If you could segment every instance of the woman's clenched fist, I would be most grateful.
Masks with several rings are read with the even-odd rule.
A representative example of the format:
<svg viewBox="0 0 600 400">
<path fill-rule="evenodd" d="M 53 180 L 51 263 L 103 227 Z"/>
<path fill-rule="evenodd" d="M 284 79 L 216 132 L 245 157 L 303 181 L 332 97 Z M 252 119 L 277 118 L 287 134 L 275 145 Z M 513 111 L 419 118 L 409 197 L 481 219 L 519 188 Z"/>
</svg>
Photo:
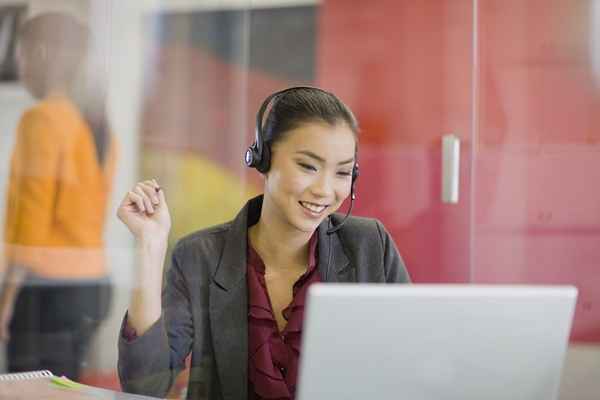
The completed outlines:
<svg viewBox="0 0 600 400">
<path fill-rule="evenodd" d="M 171 220 L 163 189 L 158 184 L 155 179 L 138 182 L 133 189 L 126 194 L 118 209 L 117 214 L 119 218 L 128 228 L 138 241 L 142 241 L 167 240 L 171 225 Z"/>
</svg>

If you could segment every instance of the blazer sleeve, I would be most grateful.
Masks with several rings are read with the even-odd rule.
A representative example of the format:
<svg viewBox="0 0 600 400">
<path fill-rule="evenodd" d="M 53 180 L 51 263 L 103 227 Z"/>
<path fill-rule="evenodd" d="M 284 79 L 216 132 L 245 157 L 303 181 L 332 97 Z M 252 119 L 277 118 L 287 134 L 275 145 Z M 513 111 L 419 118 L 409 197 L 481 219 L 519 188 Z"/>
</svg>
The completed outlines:
<svg viewBox="0 0 600 400">
<path fill-rule="evenodd" d="M 127 315 L 125 316 L 119 337 L 118 352 L 118 372 L 123 391 L 164 398 L 178 375 L 185 366 L 185 359 L 190 352 L 193 340 L 194 330 L 189 291 L 174 250 L 171 266 L 166 273 L 165 282 L 162 293 L 162 316 L 143 334 L 130 341 L 123 337 L 123 328 L 127 322 Z"/>
<path fill-rule="evenodd" d="M 376 221 L 376 223 L 384 254 L 383 259 L 384 266 L 385 280 L 388 283 L 410 283 L 410 278 L 404 262 L 392 238 L 380 221 Z"/>
</svg>

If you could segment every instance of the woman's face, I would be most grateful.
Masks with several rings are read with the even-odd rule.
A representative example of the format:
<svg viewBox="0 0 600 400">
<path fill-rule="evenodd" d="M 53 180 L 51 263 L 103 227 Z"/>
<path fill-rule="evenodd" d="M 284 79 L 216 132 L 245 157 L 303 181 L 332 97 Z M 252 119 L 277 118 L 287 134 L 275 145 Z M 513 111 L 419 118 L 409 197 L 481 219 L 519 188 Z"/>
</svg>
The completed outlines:
<svg viewBox="0 0 600 400">
<path fill-rule="evenodd" d="M 324 123 L 306 123 L 286 133 L 284 137 L 273 146 L 270 171 L 266 174 L 265 187 L 265 194 L 268 204 L 272 204 L 275 215 L 294 228 L 307 233 L 313 232 L 328 215 L 334 213 L 350 193 L 352 171 L 354 163 L 356 144 L 355 135 L 346 123 L 338 123 L 334 126 Z"/>
</svg>

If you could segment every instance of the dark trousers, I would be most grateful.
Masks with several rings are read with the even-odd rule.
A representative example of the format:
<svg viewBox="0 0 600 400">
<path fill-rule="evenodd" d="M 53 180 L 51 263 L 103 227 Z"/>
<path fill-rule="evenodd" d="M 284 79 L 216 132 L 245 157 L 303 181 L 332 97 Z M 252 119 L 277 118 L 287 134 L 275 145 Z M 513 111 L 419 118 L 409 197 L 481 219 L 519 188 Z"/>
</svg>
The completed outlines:
<svg viewBox="0 0 600 400">
<path fill-rule="evenodd" d="M 7 344 L 7 364 L 9 372 L 17 372 L 46 369 L 58 376 L 64 375 L 73 380 L 79 379 L 86 353 L 92 338 L 100 323 L 107 316 L 111 297 L 111 287 L 107 280 L 81 283 L 65 283 L 52 281 L 29 283 L 22 288 L 18 296 L 10 326 L 10 339 Z"/>
</svg>

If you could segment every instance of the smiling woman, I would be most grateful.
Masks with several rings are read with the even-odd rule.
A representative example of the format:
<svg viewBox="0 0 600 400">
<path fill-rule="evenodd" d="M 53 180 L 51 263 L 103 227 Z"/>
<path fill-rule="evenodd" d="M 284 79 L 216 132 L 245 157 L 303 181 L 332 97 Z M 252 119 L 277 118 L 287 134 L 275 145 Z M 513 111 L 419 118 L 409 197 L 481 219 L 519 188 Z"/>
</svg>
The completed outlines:
<svg viewBox="0 0 600 400">
<path fill-rule="evenodd" d="M 308 287 L 315 282 L 409 282 L 408 273 L 393 241 L 380 222 L 373 219 L 345 216 L 335 213 L 349 195 L 354 201 L 354 186 L 358 177 L 358 127 L 355 117 L 345 104 L 331 93 L 313 87 L 294 87 L 273 94 L 265 100 L 257 115 L 256 141 L 247 151 L 245 159 L 248 166 L 257 169 L 264 177 L 264 194 L 250 200 L 233 221 L 193 233 L 180 240 L 173 252 L 171 266 L 167 271 L 165 287 L 159 300 L 170 220 L 165 194 L 154 180 L 141 182 L 125 196 L 117 214 L 138 240 L 141 260 L 138 275 L 139 289 L 133 295 L 129 309 L 124 319 L 119 344 L 119 374 L 123 388 L 128 391 L 163 397 L 182 368 L 186 357 L 192 352 L 188 399 L 294 398 L 303 322 L 304 302 Z"/>
</svg>

